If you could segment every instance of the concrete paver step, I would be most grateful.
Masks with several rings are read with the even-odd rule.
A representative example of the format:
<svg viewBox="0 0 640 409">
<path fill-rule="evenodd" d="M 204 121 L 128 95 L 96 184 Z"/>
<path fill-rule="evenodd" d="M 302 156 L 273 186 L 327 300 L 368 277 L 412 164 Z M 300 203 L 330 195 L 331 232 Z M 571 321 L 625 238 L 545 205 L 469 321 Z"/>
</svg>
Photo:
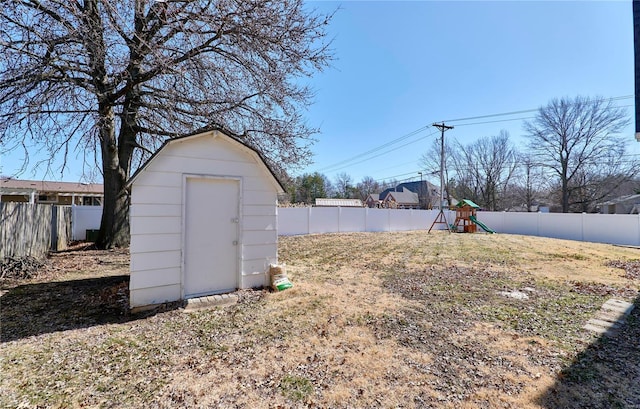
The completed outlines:
<svg viewBox="0 0 640 409">
<path fill-rule="evenodd" d="M 588 321 L 583 328 L 600 334 L 610 334 L 622 326 L 626 320 L 626 318 L 633 309 L 634 305 L 625 301 L 614 299 L 610 299 L 605 302 L 594 318 L 588 320 Z"/>
<path fill-rule="evenodd" d="M 620 312 L 625 315 L 627 315 L 630 313 L 634 306 L 633 304 L 625 301 L 615 299 L 611 299 L 603 304 L 602 309 Z"/>
<path fill-rule="evenodd" d="M 205 296 L 201 297 L 193 298 L 187 300 L 184 312 L 190 312 L 199 311 L 216 307 L 232 305 L 238 302 L 238 294 L 217 294 L 215 295 Z"/>
</svg>

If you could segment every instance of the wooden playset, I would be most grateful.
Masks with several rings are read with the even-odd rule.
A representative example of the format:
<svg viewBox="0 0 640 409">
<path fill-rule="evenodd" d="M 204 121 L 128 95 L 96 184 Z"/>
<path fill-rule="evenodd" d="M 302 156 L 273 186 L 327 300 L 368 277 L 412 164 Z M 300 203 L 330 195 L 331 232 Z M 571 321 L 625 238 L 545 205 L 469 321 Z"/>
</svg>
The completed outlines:
<svg viewBox="0 0 640 409">
<path fill-rule="evenodd" d="M 485 231 L 489 233 L 495 233 L 495 232 L 479 221 L 476 216 L 477 209 L 481 208 L 477 204 L 470 200 L 466 199 L 458 203 L 456 207 L 456 218 L 452 227 L 453 231 L 468 233 L 475 233 L 477 230 L 477 226 L 479 226 Z"/>
<path fill-rule="evenodd" d="M 453 227 L 455 232 L 456 231 L 468 233 L 476 233 L 476 224 L 471 221 L 470 216 L 476 216 L 476 210 L 480 207 L 472 201 L 465 199 L 457 204 L 456 209 L 456 218 Z"/>
</svg>

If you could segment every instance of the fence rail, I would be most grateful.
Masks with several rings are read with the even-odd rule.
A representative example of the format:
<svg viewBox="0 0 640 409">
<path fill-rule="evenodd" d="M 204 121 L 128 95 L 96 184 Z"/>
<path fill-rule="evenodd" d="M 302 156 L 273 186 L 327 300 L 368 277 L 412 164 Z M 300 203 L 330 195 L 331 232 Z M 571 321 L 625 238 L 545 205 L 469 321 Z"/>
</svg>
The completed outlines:
<svg viewBox="0 0 640 409">
<path fill-rule="evenodd" d="M 8 203 L 0 203 L 0 258 L 11 257 L 24 257 L 29 256 L 42 259 L 51 250 L 57 251 L 66 249 L 71 237 L 71 208 L 59 206 L 49 205 L 6 202 Z"/>
<path fill-rule="evenodd" d="M 640 215 L 535 213 L 513 212 L 483 212 L 478 212 L 478 220 L 497 232 L 603 243 L 640 246 Z M 438 210 L 411 210 L 355 208 L 278 208 L 278 234 L 283 235 L 297 235 L 323 233 L 428 230 L 438 214 Z M 455 211 L 445 211 L 447 221 L 452 224 L 455 220 Z M 446 225 L 436 224 L 433 229 L 445 229 Z"/>
</svg>

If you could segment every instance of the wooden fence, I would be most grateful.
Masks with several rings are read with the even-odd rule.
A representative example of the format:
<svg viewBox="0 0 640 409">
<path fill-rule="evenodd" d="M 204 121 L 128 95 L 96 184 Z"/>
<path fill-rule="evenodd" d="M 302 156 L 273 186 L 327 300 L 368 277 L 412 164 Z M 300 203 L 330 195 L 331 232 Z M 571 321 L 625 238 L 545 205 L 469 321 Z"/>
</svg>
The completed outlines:
<svg viewBox="0 0 640 409">
<path fill-rule="evenodd" d="M 36 204 L 6 202 L 8 203 L 0 203 L 0 259 L 7 257 L 24 257 L 29 256 L 40 259 L 45 257 L 49 251 L 58 251 L 66 249 L 71 237 L 71 224 L 72 212 L 71 207 Z"/>
</svg>

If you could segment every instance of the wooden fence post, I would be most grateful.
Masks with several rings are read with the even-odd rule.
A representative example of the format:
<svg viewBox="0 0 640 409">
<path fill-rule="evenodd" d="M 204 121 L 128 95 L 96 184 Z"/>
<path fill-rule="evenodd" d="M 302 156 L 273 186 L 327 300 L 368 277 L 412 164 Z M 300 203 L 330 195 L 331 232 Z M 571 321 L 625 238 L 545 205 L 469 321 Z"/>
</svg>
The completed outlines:
<svg viewBox="0 0 640 409">
<path fill-rule="evenodd" d="M 50 223 L 51 229 L 50 234 L 51 232 L 50 241 L 50 251 L 57 251 L 58 235 L 58 206 L 51 205 L 51 218 Z"/>
</svg>

